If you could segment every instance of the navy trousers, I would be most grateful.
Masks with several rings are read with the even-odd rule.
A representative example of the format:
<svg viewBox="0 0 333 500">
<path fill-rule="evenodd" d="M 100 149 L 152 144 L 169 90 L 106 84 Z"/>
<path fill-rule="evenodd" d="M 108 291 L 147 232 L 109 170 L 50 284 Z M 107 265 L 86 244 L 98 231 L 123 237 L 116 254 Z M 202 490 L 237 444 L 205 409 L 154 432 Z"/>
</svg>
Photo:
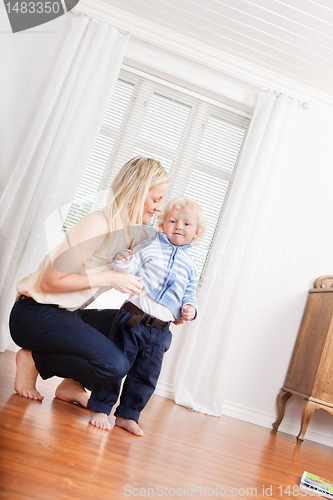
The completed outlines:
<svg viewBox="0 0 333 500">
<path fill-rule="evenodd" d="M 130 369 L 123 386 L 119 405 L 116 410 L 115 415 L 136 421 L 137 423 L 141 412 L 154 392 L 161 369 L 164 353 L 169 349 L 173 334 L 168 330 L 164 330 L 150 327 L 143 324 L 147 316 L 134 328 L 128 327 L 127 322 L 133 315 L 123 309 L 120 309 L 112 325 L 111 338 L 124 353 L 129 361 Z M 113 406 L 117 401 L 120 389 L 120 381 L 112 385 L 95 385 L 87 405 L 89 409 L 109 415 Z"/>
<path fill-rule="evenodd" d="M 128 372 L 130 365 L 122 350 L 113 343 L 109 338 L 112 323 L 118 311 L 114 310 L 96 310 L 88 309 L 71 312 L 53 305 L 39 304 L 32 299 L 20 298 L 13 306 L 10 317 L 10 331 L 12 338 L 16 344 L 23 348 L 31 351 L 37 370 L 43 379 L 58 376 L 64 378 L 71 378 L 79 382 L 85 387 L 91 390 L 95 384 L 111 385 L 120 381 Z"/>
</svg>

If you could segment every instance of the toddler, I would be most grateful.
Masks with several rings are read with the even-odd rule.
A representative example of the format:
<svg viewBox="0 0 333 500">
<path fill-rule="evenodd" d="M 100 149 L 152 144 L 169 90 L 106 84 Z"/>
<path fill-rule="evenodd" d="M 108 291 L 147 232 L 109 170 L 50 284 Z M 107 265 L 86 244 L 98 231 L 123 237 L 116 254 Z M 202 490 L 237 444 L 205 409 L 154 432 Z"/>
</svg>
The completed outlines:
<svg viewBox="0 0 333 500">
<path fill-rule="evenodd" d="M 196 266 L 188 251 L 192 243 L 203 236 L 205 225 L 202 210 L 195 201 L 184 198 L 176 198 L 168 203 L 158 222 L 161 232 L 157 232 L 153 238 L 145 241 L 130 250 L 120 250 L 113 258 L 114 267 L 117 271 L 135 274 L 143 278 L 142 282 L 144 287 L 140 294 L 130 295 L 122 306 L 113 322 L 110 337 L 122 350 L 128 358 L 131 367 L 125 380 L 119 405 L 115 413 L 117 425 L 136 435 L 142 435 L 143 431 L 138 424 L 140 413 L 147 403 L 155 389 L 160 372 L 164 354 L 170 346 L 172 335 L 168 328 L 171 322 L 178 324 L 194 320 L 197 314 L 196 288 L 198 281 L 198 274 Z M 95 385 L 90 398 L 96 411 L 91 412 L 90 424 L 109 430 L 110 424 L 108 419 L 112 406 L 116 403 L 120 389 L 120 382 L 110 386 Z"/>
</svg>

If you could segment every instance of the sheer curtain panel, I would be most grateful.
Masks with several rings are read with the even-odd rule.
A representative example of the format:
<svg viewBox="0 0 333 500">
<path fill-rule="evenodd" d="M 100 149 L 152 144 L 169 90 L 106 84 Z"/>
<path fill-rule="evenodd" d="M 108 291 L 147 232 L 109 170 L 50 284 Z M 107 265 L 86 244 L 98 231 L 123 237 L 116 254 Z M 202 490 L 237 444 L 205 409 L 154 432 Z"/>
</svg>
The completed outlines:
<svg viewBox="0 0 333 500">
<path fill-rule="evenodd" d="M 6 166 L 12 173 L 6 184 L 0 203 L 2 253 L 1 270 L 1 283 L 2 293 L 0 350 L 5 350 L 11 342 L 8 326 L 8 316 L 15 298 L 15 286 L 17 281 L 34 270 L 40 261 L 49 250 L 46 243 L 45 222 L 49 214 L 72 200 L 79 184 L 95 142 L 118 76 L 128 38 L 109 25 L 95 20 L 71 15 L 70 28 L 67 32 L 54 69 L 50 76 L 46 92 L 16 164 Z"/>
<path fill-rule="evenodd" d="M 177 363 L 174 385 L 176 403 L 197 411 L 216 416 L 223 414 L 223 401 L 234 359 L 237 354 L 237 348 L 246 332 L 238 333 L 236 327 L 238 319 L 242 313 L 240 306 L 244 283 L 244 269 L 252 264 L 247 257 L 251 253 L 259 251 L 271 211 L 275 188 L 288 144 L 297 102 L 282 95 L 278 97 L 269 94 L 261 93 L 259 98 L 251 124 L 227 207 L 216 237 L 203 285 L 198 291 L 199 307 L 199 316 L 196 322 L 186 326 L 185 337 Z"/>
</svg>

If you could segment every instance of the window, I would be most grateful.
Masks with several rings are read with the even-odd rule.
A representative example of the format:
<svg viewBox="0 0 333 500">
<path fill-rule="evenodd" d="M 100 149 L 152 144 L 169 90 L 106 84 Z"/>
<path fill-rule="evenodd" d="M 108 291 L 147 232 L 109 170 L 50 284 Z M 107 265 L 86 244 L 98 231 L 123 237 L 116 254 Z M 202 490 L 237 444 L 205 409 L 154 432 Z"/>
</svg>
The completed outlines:
<svg viewBox="0 0 333 500">
<path fill-rule="evenodd" d="M 202 279 L 211 246 L 231 189 L 241 152 L 250 122 L 249 118 L 240 112 L 235 112 L 175 88 L 137 72 L 122 70 L 87 167 L 63 227 L 65 231 L 81 217 L 97 206 L 104 206 L 106 199 L 102 191 L 107 189 L 121 167 L 131 158 L 138 155 L 150 156 L 159 160 L 172 178 L 165 202 L 176 196 L 184 196 L 195 199 L 203 209 L 208 226 L 207 233 L 199 246 L 193 246 L 191 253 L 198 267 Z"/>
</svg>

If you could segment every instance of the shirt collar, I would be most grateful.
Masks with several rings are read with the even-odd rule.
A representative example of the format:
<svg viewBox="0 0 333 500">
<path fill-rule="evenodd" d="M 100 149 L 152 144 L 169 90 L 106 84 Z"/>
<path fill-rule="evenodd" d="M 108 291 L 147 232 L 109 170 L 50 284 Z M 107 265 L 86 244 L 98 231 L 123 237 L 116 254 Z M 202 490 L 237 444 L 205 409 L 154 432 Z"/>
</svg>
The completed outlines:
<svg viewBox="0 0 333 500">
<path fill-rule="evenodd" d="M 179 246 L 174 245 L 164 233 L 159 232 L 157 233 L 159 237 L 159 238 L 167 243 L 174 248 L 178 248 L 185 249 L 191 248 L 192 246 L 191 244 L 187 244 Z"/>
</svg>

